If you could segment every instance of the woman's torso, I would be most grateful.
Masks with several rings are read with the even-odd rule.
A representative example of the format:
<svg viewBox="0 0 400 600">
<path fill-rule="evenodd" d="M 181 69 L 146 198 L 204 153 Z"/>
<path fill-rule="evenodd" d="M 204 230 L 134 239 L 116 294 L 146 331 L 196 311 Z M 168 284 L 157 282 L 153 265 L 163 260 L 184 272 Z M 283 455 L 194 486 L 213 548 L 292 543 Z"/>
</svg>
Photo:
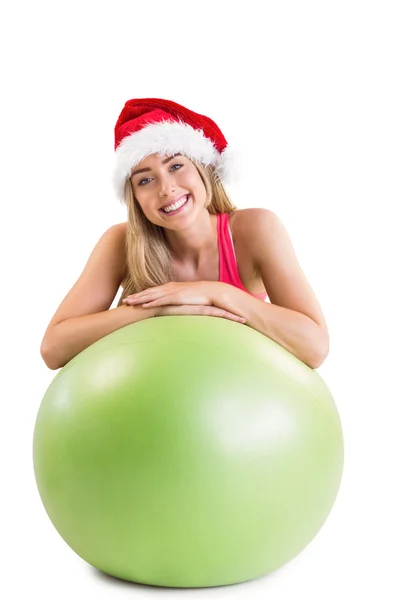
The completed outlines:
<svg viewBox="0 0 400 600">
<path fill-rule="evenodd" d="M 229 215 L 229 226 L 232 238 L 238 273 L 242 284 L 251 294 L 256 295 L 266 294 L 265 286 L 259 273 L 250 249 L 248 242 L 248 235 L 246 235 L 244 212 L 243 210 L 238 210 Z M 173 262 L 172 267 L 173 281 L 220 281 L 220 255 L 218 245 L 217 220 L 217 215 L 210 215 L 214 227 L 216 246 L 216 250 L 196 271 L 191 267 L 181 265 Z M 125 279 L 120 285 L 124 288 Z"/>
</svg>

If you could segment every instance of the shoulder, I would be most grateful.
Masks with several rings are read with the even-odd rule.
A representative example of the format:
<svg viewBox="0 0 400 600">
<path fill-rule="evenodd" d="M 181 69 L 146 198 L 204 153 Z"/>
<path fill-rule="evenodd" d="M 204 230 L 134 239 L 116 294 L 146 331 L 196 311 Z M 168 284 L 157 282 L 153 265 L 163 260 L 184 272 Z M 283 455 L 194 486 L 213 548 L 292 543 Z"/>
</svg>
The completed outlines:
<svg viewBox="0 0 400 600">
<path fill-rule="evenodd" d="M 279 220 L 276 214 L 272 211 L 268 209 L 255 207 L 257 208 L 248 208 L 238 210 L 231 214 L 230 220 L 233 228 L 234 225 L 236 233 L 249 242 L 256 241 L 257 237 L 264 232 L 266 227 L 271 227 Z"/>
<path fill-rule="evenodd" d="M 104 235 L 106 235 L 113 239 L 115 243 L 120 243 L 121 247 L 125 245 L 126 236 L 127 232 L 127 222 L 121 222 L 111 226 L 105 231 Z"/>
<path fill-rule="evenodd" d="M 110 226 L 104 231 L 103 236 L 112 237 L 116 238 L 121 237 L 121 238 L 126 236 L 127 226 L 127 222 L 120 222 L 122 223 L 117 223 Z"/>
<path fill-rule="evenodd" d="M 248 250 L 251 254 L 257 269 L 261 266 L 261 263 L 266 261 L 268 256 L 282 257 L 282 260 L 290 255 L 292 259 L 294 250 L 288 233 L 283 223 L 276 213 L 269 209 L 263 208 L 250 208 L 241 211 L 238 215 L 237 224 L 237 230 L 241 239 L 245 239 Z"/>
<path fill-rule="evenodd" d="M 127 223 L 125 220 L 124 222 L 118 223 L 112 226 L 110 229 L 112 229 L 124 236 L 126 235 L 127 229 Z"/>
<path fill-rule="evenodd" d="M 118 248 L 124 252 L 125 246 L 126 237 L 127 229 L 127 222 L 118 223 L 111 226 L 105 231 L 102 237 L 107 240 L 111 247 L 113 251 Z"/>
<path fill-rule="evenodd" d="M 231 217 L 234 217 L 239 223 L 250 225 L 254 222 L 256 223 L 260 218 L 265 219 L 270 217 L 276 216 L 274 212 L 268 209 L 256 207 L 254 208 L 238 209 L 231 214 Z"/>
<path fill-rule="evenodd" d="M 262 272 L 268 270 L 272 273 L 272 260 L 276 267 L 281 266 L 283 261 L 291 255 L 291 259 L 293 259 L 293 248 L 288 234 L 280 218 L 271 210 L 264 208 L 248 208 L 237 212 L 235 216 L 235 229 L 237 237 L 242 243 L 253 263 L 255 272 L 261 275 Z"/>
</svg>

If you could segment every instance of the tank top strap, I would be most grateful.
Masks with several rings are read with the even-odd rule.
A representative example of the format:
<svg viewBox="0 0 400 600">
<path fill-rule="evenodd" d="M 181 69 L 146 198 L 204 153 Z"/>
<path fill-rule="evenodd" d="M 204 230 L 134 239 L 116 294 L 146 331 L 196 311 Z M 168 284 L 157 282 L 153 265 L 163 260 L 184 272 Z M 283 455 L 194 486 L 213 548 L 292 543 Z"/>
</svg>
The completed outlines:
<svg viewBox="0 0 400 600">
<path fill-rule="evenodd" d="M 265 300 L 268 294 L 252 294 L 242 283 L 238 269 L 232 234 L 229 223 L 230 214 L 226 213 L 217 213 L 217 227 L 218 237 L 219 259 L 219 281 L 228 283 L 250 294 L 263 300 Z"/>
</svg>

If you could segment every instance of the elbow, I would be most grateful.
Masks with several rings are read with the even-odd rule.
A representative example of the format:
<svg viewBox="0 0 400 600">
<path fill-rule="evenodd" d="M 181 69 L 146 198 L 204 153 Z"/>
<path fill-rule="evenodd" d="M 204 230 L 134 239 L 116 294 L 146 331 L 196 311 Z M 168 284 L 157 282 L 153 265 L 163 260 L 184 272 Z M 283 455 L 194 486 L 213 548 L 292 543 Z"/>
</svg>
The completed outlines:
<svg viewBox="0 0 400 600">
<path fill-rule="evenodd" d="M 56 370 L 60 368 L 60 366 L 55 359 L 55 357 L 54 353 L 45 342 L 46 341 L 43 341 L 40 348 L 40 354 L 44 362 L 48 368 L 52 370 Z"/>
<path fill-rule="evenodd" d="M 308 362 L 308 367 L 309 365 L 312 369 L 316 369 L 318 368 L 322 365 L 325 360 L 327 356 L 327 354 L 318 354 L 313 357 L 313 359 Z"/>
<path fill-rule="evenodd" d="M 308 363 L 312 369 L 317 369 L 323 364 L 327 357 L 329 353 L 329 336 L 327 331 L 321 329 L 321 335 L 319 338 L 318 343 L 313 346 L 312 356 Z"/>
</svg>

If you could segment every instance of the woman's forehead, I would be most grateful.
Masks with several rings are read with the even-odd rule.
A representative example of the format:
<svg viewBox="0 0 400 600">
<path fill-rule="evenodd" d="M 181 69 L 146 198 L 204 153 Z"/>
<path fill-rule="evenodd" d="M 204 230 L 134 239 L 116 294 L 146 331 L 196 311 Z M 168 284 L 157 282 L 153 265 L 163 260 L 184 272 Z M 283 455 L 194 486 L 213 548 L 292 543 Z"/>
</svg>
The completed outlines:
<svg viewBox="0 0 400 600">
<path fill-rule="evenodd" d="M 169 154 L 161 154 L 153 153 L 143 158 L 140 162 L 135 165 L 134 169 L 148 168 L 151 167 L 156 166 L 160 164 L 166 164 L 175 157 L 179 157 L 189 160 L 187 157 L 179 153 Z"/>
</svg>

